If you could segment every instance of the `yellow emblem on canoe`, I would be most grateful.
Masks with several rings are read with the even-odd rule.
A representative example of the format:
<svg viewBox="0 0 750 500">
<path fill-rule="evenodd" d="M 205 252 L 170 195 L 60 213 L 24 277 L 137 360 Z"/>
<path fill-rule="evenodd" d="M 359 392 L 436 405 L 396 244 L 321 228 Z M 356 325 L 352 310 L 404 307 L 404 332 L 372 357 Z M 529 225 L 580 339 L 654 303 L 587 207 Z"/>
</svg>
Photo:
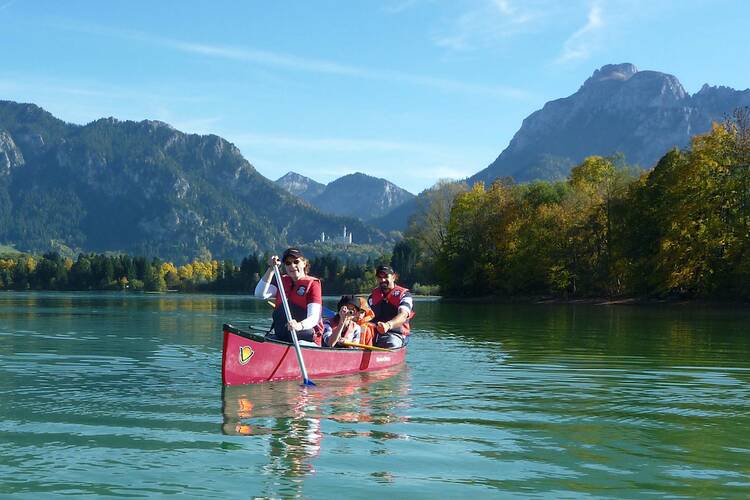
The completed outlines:
<svg viewBox="0 0 750 500">
<path fill-rule="evenodd" d="M 247 364 L 254 354 L 254 351 L 251 346 L 241 346 L 240 349 L 239 364 L 243 365 Z"/>
</svg>

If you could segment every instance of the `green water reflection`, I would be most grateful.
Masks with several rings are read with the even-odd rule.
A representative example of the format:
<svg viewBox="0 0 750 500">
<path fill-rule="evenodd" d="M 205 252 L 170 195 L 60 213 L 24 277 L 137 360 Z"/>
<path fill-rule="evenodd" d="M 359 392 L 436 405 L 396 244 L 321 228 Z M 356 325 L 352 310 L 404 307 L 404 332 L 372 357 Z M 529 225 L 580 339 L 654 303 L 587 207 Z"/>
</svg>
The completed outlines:
<svg viewBox="0 0 750 500">
<path fill-rule="evenodd" d="M 40 494 L 155 496 L 181 494 L 193 497 L 367 497 L 383 493 L 403 497 L 516 496 L 633 498 L 658 496 L 745 498 L 750 487 L 750 342 L 747 331 L 749 312 L 743 309 L 678 306 L 618 307 L 417 302 L 414 335 L 406 365 L 388 372 L 322 380 L 308 390 L 293 382 L 222 388 L 220 382 L 221 324 L 268 324 L 268 305 L 242 296 L 2 293 L 0 297 L 0 495 L 35 497 Z"/>
</svg>

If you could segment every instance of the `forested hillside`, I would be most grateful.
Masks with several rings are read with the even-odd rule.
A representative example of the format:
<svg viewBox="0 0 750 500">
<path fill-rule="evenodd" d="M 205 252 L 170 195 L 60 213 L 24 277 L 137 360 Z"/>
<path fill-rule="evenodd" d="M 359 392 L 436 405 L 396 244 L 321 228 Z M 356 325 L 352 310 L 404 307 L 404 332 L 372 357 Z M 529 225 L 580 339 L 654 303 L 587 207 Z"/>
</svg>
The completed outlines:
<svg viewBox="0 0 750 500">
<path fill-rule="evenodd" d="M 23 251 L 42 252 L 52 249 L 71 251 L 120 252 L 186 261 L 196 257 L 241 258 L 251 252 L 315 241 L 324 230 L 327 234 L 339 233 L 344 225 L 352 232 L 354 243 L 383 243 L 385 235 L 352 217 L 338 217 L 324 214 L 292 196 L 258 173 L 234 145 L 215 135 L 203 136 L 182 133 L 163 123 L 154 121 L 122 122 L 112 118 L 98 120 L 84 126 L 66 124 L 35 105 L 1 101 L 0 106 L 0 243 L 11 244 Z"/>
</svg>

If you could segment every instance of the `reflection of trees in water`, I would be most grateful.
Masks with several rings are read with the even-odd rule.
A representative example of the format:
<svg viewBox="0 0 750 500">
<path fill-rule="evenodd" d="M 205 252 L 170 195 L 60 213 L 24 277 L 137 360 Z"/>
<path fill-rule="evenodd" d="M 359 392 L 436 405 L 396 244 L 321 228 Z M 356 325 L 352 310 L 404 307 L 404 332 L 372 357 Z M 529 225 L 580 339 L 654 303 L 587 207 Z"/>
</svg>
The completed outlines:
<svg viewBox="0 0 750 500">
<path fill-rule="evenodd" d="M 733 352 L 745 352 L 750 342 L 750 336 L 744 335 L 748 317 L 747 310 L 697 304 L 604 305 L 582 304 L 516 304 L 469 302 L 444 302 L 439 304 L 420 304 L 420 330 L 428 333 L 437 332 L 441 339 L 449 338 L 465 346 L 484 348 L 499 345 L 517 361 L 535 361 L 555 353 L 571 351 L 622 356 L 638 356 L 659 359 L 692 358 L 711 358 L 717 355 L 717 346 L 723 343 L 734 346 Z M 720 353 L 724 359 L 737 359 L 740 355 L 723 349 Z"/>
<path fill-rule="evenodd" d="M 326 420 L 342 423 L 381 425 L 408 419 L 400 414 L 409 406 L 408 399 L 409 385 L 404 365 L 380 372 L 318 380 L 315 387 L 301 387 L 298 381 L 224 387 L 223 393 L 223 433 L 230 435 L 265 436 L 268 440 L 268 463 L 263 470 L 277 478 L 291 479 L 288 487 L 296 485 L 301 489 L 299 478 L 315 473 L 314 459 L 320 455 L 324 434 L 322 426 Z M 368 437 L 380 441 L 405 438 L 398 434 L 375 430 L 360 431 L 353 429 L 335 433 L 337 437 L 356 438 Z"/>
</svg>

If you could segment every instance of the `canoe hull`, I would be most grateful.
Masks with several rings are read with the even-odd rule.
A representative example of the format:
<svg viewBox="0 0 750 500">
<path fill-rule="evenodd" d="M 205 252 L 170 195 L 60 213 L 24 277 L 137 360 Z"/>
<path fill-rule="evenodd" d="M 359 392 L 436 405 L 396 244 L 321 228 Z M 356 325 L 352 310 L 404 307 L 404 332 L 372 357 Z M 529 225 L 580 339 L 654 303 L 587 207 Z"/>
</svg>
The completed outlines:
<svg viewBox="0 0 750 500">
<path fill-rule="evenodd" d="M 294 348 L 291 344 L 266 339 L 262 336 L 243 331 L 225 323 L 223 330 L 222 383 L 227 386 L 259 383 L 272 381 L 302 379 L 302 376 Z M 403 348 L 387 352 L 356 349 L 335 349 L 312 347 L 301 347 L 307 371 L 310 379 L 377 371 L 392 367 L 404 361 L 407 349 Z"/>
</svg>

